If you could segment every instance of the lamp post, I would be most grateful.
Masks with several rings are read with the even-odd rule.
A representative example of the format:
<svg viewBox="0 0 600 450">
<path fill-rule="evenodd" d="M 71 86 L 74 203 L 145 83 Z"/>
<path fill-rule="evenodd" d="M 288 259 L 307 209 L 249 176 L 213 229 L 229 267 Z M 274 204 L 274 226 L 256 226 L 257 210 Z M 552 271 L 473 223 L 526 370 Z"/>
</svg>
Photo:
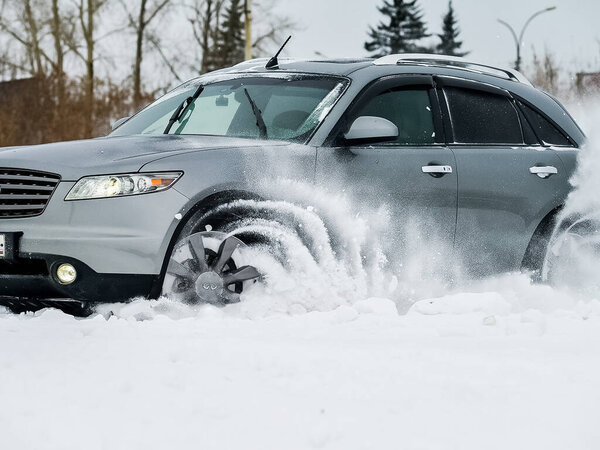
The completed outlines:
<svg viewBox="0 0 600 450">
<path fill-rule="evenodd" d="M 518 72 L 521 67 L 521 49 L 524 33 L 531 21 L 540 15 L 547 12 L 555 10 L 557 6 L 552 6 L 539 11 L 531 15 L 525 23 L 518 36 L 514 29 L 506 22 L 498 18 L 498 22 L 507 27 L 511 33 L 514 39 L 516 45 L 517 57 L 515 64 L 515 68 Z"/>
</svg>

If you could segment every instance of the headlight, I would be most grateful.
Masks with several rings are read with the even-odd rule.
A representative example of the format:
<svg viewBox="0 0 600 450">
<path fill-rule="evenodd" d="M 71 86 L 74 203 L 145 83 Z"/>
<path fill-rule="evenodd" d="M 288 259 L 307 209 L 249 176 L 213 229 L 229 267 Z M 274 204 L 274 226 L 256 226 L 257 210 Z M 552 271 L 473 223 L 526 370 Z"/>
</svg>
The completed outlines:
<svg viewBox="0 0 600 450">
<path fill-rule="evenodd" d="M 182 174 L 181 172 L 170 172 L 172 173 L 149 174 L 134 174 L 94 176 L 82 178 L 73 187 L 66 196 L 64 200 L 76 200 L 106 198 L 128 196 L 161 191 L 166 189 L 173 185 Z"/>
</svg>

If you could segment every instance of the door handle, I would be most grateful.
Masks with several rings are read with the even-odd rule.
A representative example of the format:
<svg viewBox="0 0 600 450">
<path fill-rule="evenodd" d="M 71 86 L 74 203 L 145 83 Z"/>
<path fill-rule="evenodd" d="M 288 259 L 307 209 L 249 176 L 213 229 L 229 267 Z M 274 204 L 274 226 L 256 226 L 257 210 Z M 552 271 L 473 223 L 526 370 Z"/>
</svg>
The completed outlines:
<svg viewBox="0 0 600 450">
<path fill-rule="evenodd" d="M 554 174 L 557 174 L 558 172 L 557 168 L 553 166 L 534 166 L 529 168 L 530 174 L 534 174 L 543 179 L 547 178 Z"/>
<path fill-rule="evenodd" d="M 427 166 L 422 166 L 422 172 L 425 173 L 429 174 L 435 177 L 439 177 L 453 172 L 452 166 L 448 165 L 425 165 Z"/>
</svg>

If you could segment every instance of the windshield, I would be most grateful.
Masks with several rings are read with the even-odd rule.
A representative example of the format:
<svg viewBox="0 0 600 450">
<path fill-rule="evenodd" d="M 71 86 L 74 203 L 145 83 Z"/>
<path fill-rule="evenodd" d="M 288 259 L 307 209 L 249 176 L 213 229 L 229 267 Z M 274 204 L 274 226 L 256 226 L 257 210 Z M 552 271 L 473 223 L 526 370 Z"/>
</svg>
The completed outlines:
<svg viewBox="0 0 600 450">
<path fill-rule="evenodd" d="M 113 132 L 111 136 L 119 136 L 137 134 L 159 135 L 165 133 L 181 135 L 212 135 L 258 139 L 263 138 L 296 142 L 305 142 L 331 109 L 343 91 L 345 81 L 337 78 L 317 76 L 296 75 L 284 77 L 263 76 L 259 77 L 240 77 L 203 84 L 201 80 L 196 84 L 188 84 L 171 92 L 142 111 Z M 195 100 L 190 99 L 182 114 L 169 129 L 169 121 L 179 106 L 196 92 L 200 83 L 204 88 Z"/>
</svg>

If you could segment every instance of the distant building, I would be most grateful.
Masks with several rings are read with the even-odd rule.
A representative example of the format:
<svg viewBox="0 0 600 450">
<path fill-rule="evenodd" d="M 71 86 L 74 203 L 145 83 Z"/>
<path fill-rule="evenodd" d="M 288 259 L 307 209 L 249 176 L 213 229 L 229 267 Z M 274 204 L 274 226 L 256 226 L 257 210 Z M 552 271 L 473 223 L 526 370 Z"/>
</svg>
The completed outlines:
<svg viewBox="0 0 600 450">
<path fill-rule="evenodd" d="M 13 99 L 22 97 L 26 92 L 37 91 L 38 87 L 38 80 L 35 78 L 26 78 L 24 79 L 18 79 L 6 81 L 0 81 L 0 103 L 4 103 Z"/>
<path fill-rule="evenodd" d="M 41 95 L 45 93 L 41 90 L 39 80 L 35 78 L 26 78 L 0 82 L 0 146 L 41 143 L 43 138 L 43 121 L 47 121 L 47 108 L 43 107 Z"/>
<path fill-rule="evenodd" d="M 594 93 L 600 93 L 600 72 L 581 72 L 576 74 L 576 86 L 579 94 Z"/>
</svg>

